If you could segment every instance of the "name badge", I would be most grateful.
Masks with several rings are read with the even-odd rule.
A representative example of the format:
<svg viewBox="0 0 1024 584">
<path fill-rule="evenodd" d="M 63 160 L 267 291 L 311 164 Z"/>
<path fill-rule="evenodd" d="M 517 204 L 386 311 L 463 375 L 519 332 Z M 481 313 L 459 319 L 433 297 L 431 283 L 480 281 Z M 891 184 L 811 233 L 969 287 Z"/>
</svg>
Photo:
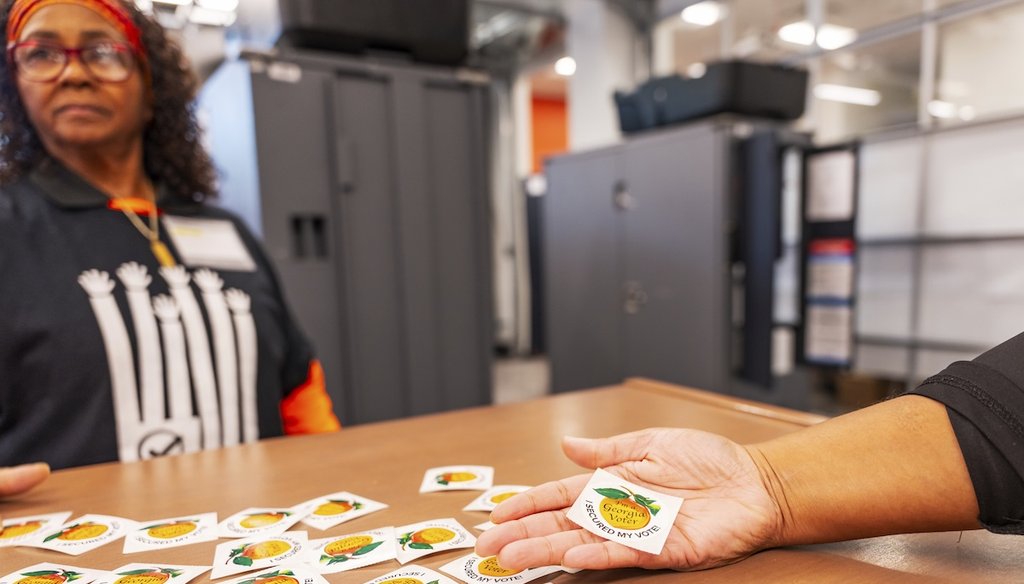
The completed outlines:
<svg viewBox="0 0 1024 584">
<path fill-rule="evenodd" d="M 189 266 L 201 266 L 222 270 L 251 272 L 256 270 L 256 265 L 233 223 L 227 220 L 220 220 L 164 216 L 162 221 L 183 263 Z"/>
</svg>

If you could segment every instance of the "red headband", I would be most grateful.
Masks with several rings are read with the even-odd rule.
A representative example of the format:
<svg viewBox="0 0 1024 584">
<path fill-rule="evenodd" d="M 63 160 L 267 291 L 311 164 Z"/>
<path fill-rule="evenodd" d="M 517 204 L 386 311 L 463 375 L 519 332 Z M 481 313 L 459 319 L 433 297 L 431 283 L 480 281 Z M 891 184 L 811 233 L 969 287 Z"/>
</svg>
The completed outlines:
<svg viewBox="0 0 1024 584">
<path fill-rule="evenodd" d="M 142 44 L 140 29 L 135 23 L 126 7 L 117 0 L 16 0 L 10 13 L 7 29 L 7 37 L 8 45 L 17 42 L 26 24 L 35 13 L 44 7 L 56 4 L 69 4 L 82 6 L 99 14 L 121 32 L 144 65 L 146 58 L 146 54 Z"/>
</svg>

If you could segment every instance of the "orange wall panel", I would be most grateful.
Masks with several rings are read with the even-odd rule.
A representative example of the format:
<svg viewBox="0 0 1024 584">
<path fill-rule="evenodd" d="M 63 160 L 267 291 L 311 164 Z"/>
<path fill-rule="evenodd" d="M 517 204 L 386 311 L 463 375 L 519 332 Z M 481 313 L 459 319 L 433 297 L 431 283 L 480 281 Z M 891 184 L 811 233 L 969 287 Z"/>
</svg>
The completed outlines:
<svg viewBox="0 0 1024 584">
<path fill-rule="evenodd" d="M 568 131 L 567 108 L 566 100 L 554 98 L 544 98 L 533 96 L 532 101 L 533 165 L 533 173 L 539 173 L 543 171 L 543 161 L 545 157 L 563 153 L 568 150 Z"/>
</svg>

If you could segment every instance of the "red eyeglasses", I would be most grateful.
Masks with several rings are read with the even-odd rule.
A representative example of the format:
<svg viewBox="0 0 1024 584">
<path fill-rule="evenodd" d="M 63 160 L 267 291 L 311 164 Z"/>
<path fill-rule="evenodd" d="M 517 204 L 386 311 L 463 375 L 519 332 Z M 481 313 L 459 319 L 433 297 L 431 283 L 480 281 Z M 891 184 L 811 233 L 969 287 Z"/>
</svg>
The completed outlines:
<svg viewBox="0 0 1024 584">
<path fill-rule="evenodd" d="M 84 68 L 95 79 L 105 82 L 122 82 L 129 78 L 135 66 L 134 50 L 127 43 L 113 42 L 102 42 L 82 47 L 71 48 L 44 41 L 30 40 L 8 45 L 8 56 L 20 76 L 27 80 L 37 82 L 49 82 L 58 78 L 63 72 L 72 58 L 77 57 Z"/>
</svg>

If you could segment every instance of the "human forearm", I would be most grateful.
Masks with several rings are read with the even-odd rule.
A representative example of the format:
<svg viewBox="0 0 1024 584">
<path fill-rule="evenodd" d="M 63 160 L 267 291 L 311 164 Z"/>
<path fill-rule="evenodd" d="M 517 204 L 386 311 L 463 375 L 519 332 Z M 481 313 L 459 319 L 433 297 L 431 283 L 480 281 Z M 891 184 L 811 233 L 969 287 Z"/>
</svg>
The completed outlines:
<svg viewBox="0 0 1024 584">
<path fill-rule="evenodd" d="M 766 487 L 780 506 L 781 528 L 774 546 L 843 540 L 895 533 L 950 530 L 978 528 L 978 508 L 973 486 L 944 406 L 925 397 L 903 396 L 771 441 L 746 447 L 760 471 Z"/>
</svg>

